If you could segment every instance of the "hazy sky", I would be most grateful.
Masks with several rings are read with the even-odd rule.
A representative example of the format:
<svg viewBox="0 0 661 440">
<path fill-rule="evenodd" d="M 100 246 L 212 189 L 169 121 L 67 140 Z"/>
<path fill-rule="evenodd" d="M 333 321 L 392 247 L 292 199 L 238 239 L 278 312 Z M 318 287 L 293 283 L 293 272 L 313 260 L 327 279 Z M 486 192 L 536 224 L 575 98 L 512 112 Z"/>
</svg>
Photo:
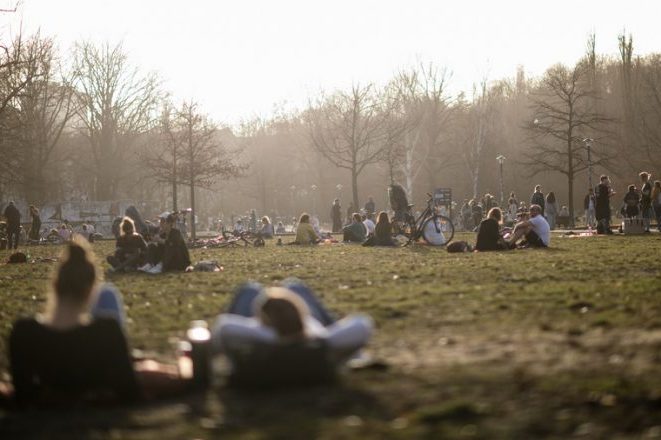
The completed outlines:
<svg viewBox="0 0 661 440">
<path fill-rule="evenodd" d="M 330 90 L 349 87 L 352 82 L 384 84 L 396 71 L 424 61 L 447 67 L 452 74 L 451 85 L 453 92 L 471 89 L 471 84 L 486 75 L 493 79 L 514 75 L 517 65 L 523 65 L 528 74 L 538 74 L 555 62 L 573 63 L 584 53 L 586 38 L 592 30 L 596 31 L 598 53 L 617 53 L 617 36 L 624 28 L 633 34 L 637 54 L 661 51 L 661 1 L 617 0 L 496 1 L 348 0 L 319 1 L 311 0 L 187 0 L 24 0 L 19 17 L 28 33 L 40 27 L 43 34 L 54 36 L 64 51 L 79 39 L 116 42 L 122 41 L 133 62 L 145 69 L 159 71 L 166 88 L 178 99 L 193 98 L 201 103 L 206 111 L 222 122 L 233 123 L 253 115 L 269 116 L 275 106 L 301 107 L 321 89 Z M 15 0 L 0 0 L 0 4 L 10 4 Z"/>
</svg>

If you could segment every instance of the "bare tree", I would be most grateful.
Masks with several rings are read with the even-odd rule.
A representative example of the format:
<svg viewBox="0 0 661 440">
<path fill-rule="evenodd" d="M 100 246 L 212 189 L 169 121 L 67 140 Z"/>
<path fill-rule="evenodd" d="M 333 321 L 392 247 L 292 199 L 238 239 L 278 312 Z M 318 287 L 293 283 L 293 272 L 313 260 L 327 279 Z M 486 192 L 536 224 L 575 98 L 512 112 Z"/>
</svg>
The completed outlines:
<svg viewBox="0 0 661 440">
<path fill-rule="evenodd" d="M 532 145 L 524 161 L 532 175 L 541 172 L 557 172 L 566 176 L 568 187 L 568 202 L 571 220 L 574 218 L 574 180 L 576 175 L 589 167 L 584 149 L 583 138 L 590 136 L 598 139 L 608 134 L 605 124 L 614 121 L 593 110 L 592 101 L 595 97 L 595 93 L 587 84 L 589 73 L 589 66 L 582 60 L 572 70 L 562 65 L 557 65 L 547 70 L 538 89 L 532 97 L 535 114 L 535 119 L 532 125 L 528 127 L 529 139 Z M 610 157 L 601 142 L 595 142 L 592 165 L 606 165 Z"/>
<path fill-rule="evenodd" d="M 639 149 L 642 153 L 639 158 L 646 162 L 655 169 L 661 169 L 661 55 L 656 54 L 650 56 L 645 65 L 641 64 L 639 67 L 643 79 L 640 94 L 637 99 L 640 110 L 640 126 L 638 129 L 638 135 L 641 140 Z"/>
<path fill-rule="evenodd" d="M 191 216 L 191 239 L 195 241 L 196 233 L 195 216 L 196 212 L 195 199 L 195 187 L 208 188 L 219 178 L 226 179 L 237 176 L 247 167 L 238 163 L 238 152 L 225 149 L 217 139 L 217 125 L 206 116 L 199 112 L 197 104 L 191 101 L 183 104 L 181 108 L 177 113 L 177 129 L 181 136 L 182 141 L 180 174 L 182 182 L 186 183 L 190 188 Z"/>
<path fill-rule="evenodd" d="M 363 86 L 355 85 L 350 92 L 339 92 L 319 100 L 316 106 L 310 106 L 305 116 L 310 132 L 311 141 L 314 148 L 338 168 L 347 169 L 351 172 L 352 192 L 352 199 L 355 207 L 359 206 L 358 191 L 358 177 L 367 166 L 378 162 L 385 148 L 384 137 L 384 130 L 389 118 L 390 109 L 386 108 L 372 85 Z"/>
<path fill-rule="evenodd" d="M 130 65 L 121 45 L 112 47 L 108 44 L 98 47 L 88 42 L 77 44 L 75 59 L 76 84 L 81 105 L 77 114 L 83 124 L 93 155 L 97 178 L 95 192 L 96 199 L 103 200 L 116 198 L 123 164 L 130 146 L 140 134 L 144 133 L 152 127 L 156 119 L 155 110 L 160 98 L 159 81 L 154 74 L 141 75 L 138 70 Z"/>
<path fill-rule="evenodd" d="M 20 148 L 21 173 L 18 177 L 27 201 L 42 202 L 46 196 L 48 184 L 45 173 L 54 158 L 53 153 L 65 129 L 76 111 L 74 100 L 74 94 L 70 76 L 62 71 L 51 39 L 43 39 L 37 34 L 24 44 L 24 61 L 20 70 L 20 82 L 26 84 L 21 93 L 17 95 L 16 120 L 18 125 L 15 130 L 17 144 Z"/>
<path fill-rule="evenodd" d="M 474 98 L 472 105 L 466 109 L 467 125 L 467 131 L 464 136 L 465 142 L 463 150 L 463 158 L 471 178 L 472 197 L 477 199 L 479 187 L 481 168 L 482 154 L 484 149 L 487 144 L 489 133 L 493 125 L 494 113 L 493 103 L 487 85 L 487 79 L 485 78 L 480 82 L 479 93 L 475 85 L 473 90 Z"/>
<path fill-rule="evenodd" d="M 152 144 L 140 155 L 141 162 L 147 171 L 148 176 L 159 182 L 165 183 L 170 186 L 172 193 L 172 207 L 173 211 L 178 211 L 178 185 L 182 183 L 181 169 L 183 142 L 183 138 L 176 126 L 177 123 L 176 116 L 170 103 L 166 101 L 163 106 L 154 135 Z"/>
</svg>

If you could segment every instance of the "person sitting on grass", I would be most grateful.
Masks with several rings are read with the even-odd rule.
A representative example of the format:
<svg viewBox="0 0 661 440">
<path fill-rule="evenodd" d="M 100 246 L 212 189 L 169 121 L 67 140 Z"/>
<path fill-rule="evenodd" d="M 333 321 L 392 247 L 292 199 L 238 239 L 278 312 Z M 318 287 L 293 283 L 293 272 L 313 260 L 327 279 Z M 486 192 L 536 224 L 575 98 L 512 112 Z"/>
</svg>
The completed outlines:
<svg viewBox="0 0 661 440">
<path fill-rule="evenodd" d="M 397 246 L 392 235 L 392 226 L 389 219 L 388 213 L 384 211 L 381 211 L 378 216 L 373 236 L 372 236 L 362 245 L 367 246 Z"/>
<path fill-rule="evenodd" d="M 343 228 L 343 242 L 355 242 L 362 243 L 366 240 L 367 236 L 367 230 L 364 224 L 363 224 L 361 215 L 358 213 L 353 213 L 352 218 L 352 222 L 348 225 Z"/>
<path fill-rule="evenodd" d="M 97 293 L 98 273 L 93 254 L 84 239 L 77 237 L 66 247 L 54 276 L 45 314 L 17 320 L 14 324 L 9 339 L 9 356 L 13 385 L 13 399 L 19 407 L 47 405 L 69 408 L 74 401 L 130 402 L 145 398 L 174 394 L 185 389 L 186 383 L 172 370 L 153 361 L 145 361 L 134 365 L 122 325 L 126 322 L 120 294 L 110 285 L 103 286 Z"/>
<path fill-rule="evenodd" d="M 293 243 L 294 244 L 302 245 L 317 244 L 320 240 L 313 227 L 310 222 L 310 217 L 308 213 L 303 213 L 300 217 L 296 231 L 296 237 Z"/>
<path fill-rule="evenodd" d="M 114 255 L 108 256 L 107 261 L 115 271 L 135 271 L 138 267 L 143 266 L 147 251 L 147 246 L 143 237 L 135 231 L 135 226 L 133 220 L 129 217 L 124 217 L 120 227 L 120 235 L 116 242 L 116 249 Z"/>
<path fill-rule="evenodd" d="M 510 248 L 514 248 L 520 239 L 526 239 L 520 245 L 524 247 L 544 248 L 549 246 L 550 242 L 550 228 L 547 221 L 543 216 L 541 206 L 534 204 L 530 206 L 529 218 L 516 224 L 510 238 L 507 242 Z"/>
<path fill-rule="evenodd" d="M 284 225 L 282 221 L 279 221 L 277 225 L 275 233 L 278 234 L 285 234 L 286 232 L 285 226 Z"/>
<path fill-rule="evenodd" d="M 364 226 L 365 226 L 367 232 L 367 236 L 370 237 L 374 235 L 375 231 L 374 214 L 370 212 L 362 216 Z"/>
<path fill-rule="evenodd" d="M 147 264 L 138 270 L 153 274 L 158 274 L 163 272 L 184 271 L 191 263 L 187 246 L 180 231 L 174 227 L 176 220 L 175 215 L 169 214 L 166 218 L 161 218 L 160 225 L 160 232 L 153 239 L 148 247 Z"/>
<path fill-rule="evenodd" d="M 262 222 L 261 228 L 259 232 L 259 235 L 263 238 L 271 239 L 274 235 L 274 228 L 268 216 L 263 216 L 261 219 L 261 224 Z"/>
<path fill-rule="evenodd" d="M 73 233 L 66 223 L 62 223 L 64 224 L 61 224 L 58 230 L 59 240 L 63 243 L 70 241 Z"/>
<path fill-rule="evenodd" d="M 487 218 L 481 222 L 478 228 L 477 238 L 475 248 L 478 251 L 490 251 L 508 249 L 509 247 L 500 234 L 500 225 L 502 222 L 502 213 L 500 208 L 495 207 L 490 210 L 487 215 Z"/>
<path fill-rule="evenodd" d="M 233 369 L 240 369 L 241 361 L 247 355 L 258 355 L 273 349 L 286 349 L 292 345 L 320 347 L 324 350 L 323 358 L 334 366 L 339 366 L 353 356 L 367 344 L 373 330 L 373 322 L 368 316 L 360 315 L 349 316 L 337 321 L 307 286 L 296 280 L 286 280 L 282 286 L 266 288 L 256 283 L 249 283 L 239 287 L 227 312 L 218 317 L 211 331 L 211 341 L 212 353 L 226 355 Z M 293 370 L 301 370 L 302 375 L 308 373 L 309 365 L 298 365 L 295 359 L 291 359 L 292 364 L 287 366 L 282 373 L 286 375 Z M 272 364 L 260 362 L 258 367 L 265 369 L 264 374 L 274 373 Z M 256 382 L 263 377 L 252 377 Z M 293 381 L 299 380 L 294 376 Z"/>
</svg>

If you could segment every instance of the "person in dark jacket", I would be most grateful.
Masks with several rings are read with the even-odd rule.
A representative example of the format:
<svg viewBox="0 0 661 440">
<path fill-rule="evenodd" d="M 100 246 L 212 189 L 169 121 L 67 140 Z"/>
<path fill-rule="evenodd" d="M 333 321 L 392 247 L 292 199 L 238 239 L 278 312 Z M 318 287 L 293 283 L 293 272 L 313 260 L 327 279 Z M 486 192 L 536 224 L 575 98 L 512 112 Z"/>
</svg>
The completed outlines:
<svg viewBox="0 0 661 440">
<path fill-rule="evenodd" d="M 610 198 L 615 195 L 615 191 L 613 191 L 610 185 L 610 181 L 607 175 L 602 175 L 600 178 L 600 183 L 597 187 L 595 193 L 596 206 L 597 232 L 599 233 L 612 234 L 610 227 L 610 220 L 611 216 L 610 205 Z"/>
<path fill-rule="evenodd" d="M 120 225 L 121 233 L 116 243 L 116 249 L 115 253 L 107 258 L 108 263 L 117 271 L 135 271 L 138 267 L 143 265 L 146 257 L 147 250 L 147 246 L 142 236 L 135 231 L 135 227 L 133 222 L 129 217 L 125 217 Z"/>
<path fill-rule="evenodd" d="M 48 406 L 69 409 L 77 403 L 91 401 L 126 403 L 145 398 L 172 396 L 184 391 L 189 382 L 154 360 L 134 363 L 122 324 L 126 321 L 119 292 L 108 284 L 97 291 L 98 273 L 91 250 L 84 239 L 76 237 L 67 246 L 54 277 L 46 311 L 38 317 L 22 318 L 14 323 L 9 339 L 9 356 L 13 387 L 13 399 L 19 407 Z"/>
<path fill-rule="evenodd" d="M 479 226 L 477 235 L 477 239 L 475 247 L 476 251 L 490 251 L 508 249 L 509 248 L 500 234 L 499 226 L 502 221 L 502 213 L 500 209 L 496 207 L 489 210 L 487 218 L 482 221 Z"/>
<path fill-rule="evenodd" d="M 623 200 L 624 206 L 624 213 L 627 218 L 635 218 L 640 214 L 639 208 L 640 200 L 640 196 L 636 189 L 635 185 L 628 185 L 628 191 L 625 195 Z"/>
<path fill-rule="evenodd" d="M 330 214 L 332 222 L 332 232 L 336 233 L 342 231 L 342 214 L 341 209 L 340 200 L 336 198 L 332 205 Z"/>
<path fill-rule="evenodd" d="M 544 216 L 545 208 L 545 199 L 544 195 L 541 190 L 541 185 L 536 185 L 533 194 L 532 194 L 530 203 L 531 205 L 535 204 L 540 206 L 542 213 L 541 211 L 542 216 Z"/>
<path fill-rule="evenodd" d="M 651 174 L 647 172 L 642 172 L 639 174 L 642 184 L 640 194 L 640 204 L 641 216 L 643 219 L 644 224 L 645 232 L 650 233 L 650 223 L 653 216 L 652 199 L 651 195 L 653 189 L 651 181 Z"/>
<path fill-rule="evenodd" d="M 387 212 L 381 211 L 379 214 L 375 228 L 374 235 L 369 238 L 363 245 L 366 246 L 395 246 L 396 244 L 393 239 L 392 232 L 392 227 Z"/>
<path fill-rule="evenodd" d="M 7 236 L 7 249 L 17 249 L 20 234 L 21 220 L 21 215 L 19 210 L 15 206 L 13 201 L 10 201 L 4 212 L 4 216 L 6 220 Z"/>
<path fill-rule="evenodd" d="M 30 210 L 30 214 L 32 218 L 32 222 L 31 227 L 29 233 L 29 239 L 33 241 L 40 241 L 40 233 L 42 222 L 41 222 L 39 210 L 33 205 L 30 205 L 29 210 Z"/>
<path fill-rule="evenodd" d="M 184 239 L 180 231 L 174 227 L 176 219 L 175 214 L 170 214 L 166 217 L 161 219 L 160 228 L 161 232 L 155 237 L 153 242 L 148 246 L 148 263 L 139 269 L 148 273 L 157 274 L 162 272 L 179 271 L 184 271 L 191 263 L 189 253 Z"/>
</svg>

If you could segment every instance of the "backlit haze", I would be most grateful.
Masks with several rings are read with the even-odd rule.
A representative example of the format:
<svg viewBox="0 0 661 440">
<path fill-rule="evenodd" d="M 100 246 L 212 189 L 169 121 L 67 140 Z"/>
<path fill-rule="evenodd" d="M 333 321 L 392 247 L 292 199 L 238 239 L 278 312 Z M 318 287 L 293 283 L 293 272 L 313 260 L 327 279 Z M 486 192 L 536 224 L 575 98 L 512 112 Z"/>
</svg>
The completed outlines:
<svg viewBox="0 0 661 440">
<path fill-rule="evenodd" d="M 15 33 L 21 21 L 24 31 L 31 33 L 40 27 L 42 34 L 54 37 L 64 52 L 77 40 L 109 41 L 112 45 L 121 40 L 133 63 L 145 70 L 156 70 L 175 99 L 194 98 L 217 120 L 231 124 L 256 115 L 267 117 L 277 108 L 302 108 L 318 91 L 350 87 L 352 82 L 384 84 L 397 70 L 423 62 L 432 62 L 452 73 L 450 88 L 454 94 L 461 90 L 470 92 L 473 83 L 486 76 L 490 79 L 514 76 L 517 65 L 523 65 L 528 75 L 537 75 L 556 62 L 573 63 L 583 54 L 589 33 L 596 31 L 598 53 L 616 55 L 617 36 L 624 29 L 633 35 L 636 54 L 643 54 L 659 49 L 661 41 L 658 22 L 661 12 L 661 2 L 653 1 L 456 1 L 310 1 L 221 1 L 125 0 L 105 1 L 83 0 L 25 0 L 13 18 L 2 17 L 12 21 L 9 31 Z M 2 0 L 5 7 L 14 3 Z"/>
</svg>

